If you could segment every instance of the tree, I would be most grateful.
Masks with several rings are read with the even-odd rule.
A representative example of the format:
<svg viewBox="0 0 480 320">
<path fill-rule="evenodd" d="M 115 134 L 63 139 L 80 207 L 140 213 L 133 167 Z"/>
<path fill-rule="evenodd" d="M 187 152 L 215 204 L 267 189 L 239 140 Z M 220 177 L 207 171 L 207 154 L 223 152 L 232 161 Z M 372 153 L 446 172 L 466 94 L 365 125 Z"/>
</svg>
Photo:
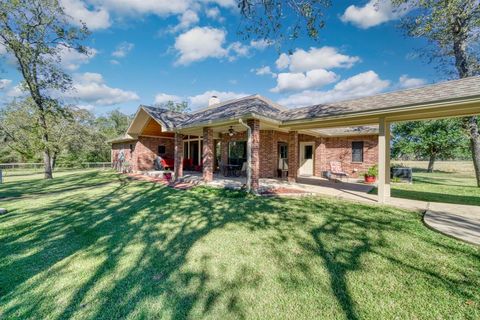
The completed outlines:
<svg viewBox="0 0 480 320">
<path fill-rule="evenodd" d="M 412 12 L 403 19 L 402 26 L 409 36 L 428 39 L 432 50 L 423 53 L 430 61 L 437 61 L 439 66 L 447 75 L 462 78 L 480 74 L 480 48 L 479 44 L 480 36 L 480 2 L 476 0 L 445 0 L 441 1 L 435 0 L 392 0 L 396 6 L 410 6 Z M 463 118 L 463 125 L 467 132 L 470 140 L 472 157 L 476 175 L 477 184 L 480 188 L 480 136 L 478 120 L 476 116 Z"/>
<path fill-rule="evenodd" d="M 238 7 L 243 18 L 244 25 L 240 33 L 247 38 L 255 36 L 260 39 L 269 41 L 274 40 L 297 39 L 304 31 L 311 39 L 318 39 L 319 34 L 319 30 L 323 28 L 325 24 L 324 17 L 324 10 L 330 7 L 332 1 L 328 0 L 237 0 Z"/>
<path fill-rule="evenodd" d="M 392 128 L 392 153 L 394 157 L 399 158 L 407 156 L 417 159 L 429 159 L 428 172 L 433 172 L 435 161 L 441 159 L 450 159 L 455 158 L 462 154 L 467 148 L 461 121 L 460 119 L 442 119 L 440 120 L 418 121 L 403 122 L 394 124 Z"/>
<path fill-rule="evenodd" d="M 71 26 L 68 18 L 58 0 L 1 0 L 0 5 L 0 44 L 5 47 L 7 54 L 12 55 L 23 78 L 23 86 L 29 93 L 36 108 L 35 116 L 42 138 L 42 145 L 46 179 L 52 178 L 52 153 L 53 148 L 50 142 L 49 129 L 47 118 L 49 114 L 58 114 L 62 112 L 60 104 L 56 99 L 52 98 L 52 91 L 63 92 L 71 86 L 71 79 L 59 66 L 62 50 L 74 50 L 87 55 L 87 50 L 80 43 L 88 33 L 86 26 L 79 28 Z"/>
<path fill-rule="evenodd" d="M 157 104 L 156 107 L 157 107 L 165 109 L 176 112 L 189 112 L 191 111 L 189 106 L 187 102 L 186 101 L 180 102 L 168 101 L 165 103 Z"/>
<path fill-rule="evenodd" d="M 106 137 L 96 129 L 94 116 L 89 111 L 80 109 L 73 106 L 64 106 L 61 113 L 55 113 L 51 112 L 46 115 L 47 133 L 49 137 L 49 147 L 51 154 L 51 166 L 53 171 L 58 159 L 62 158 L 63 162 L 79 162 L 90 161 L 93 156 L 92 161 L 108 159 L 108 153 L 105 157 L 105 146 Z M 37 122 L 39 112 L 31 98 L 17 100 L 9 104 L 0 111 L 0 136 L 4 137 L 5 144 L 12 151 L 21 156 L 24 161 L 39 161 L 43 148 L 43 131 Z M 101 157 L 97 160 L 93 157 Z"/>
</svg>

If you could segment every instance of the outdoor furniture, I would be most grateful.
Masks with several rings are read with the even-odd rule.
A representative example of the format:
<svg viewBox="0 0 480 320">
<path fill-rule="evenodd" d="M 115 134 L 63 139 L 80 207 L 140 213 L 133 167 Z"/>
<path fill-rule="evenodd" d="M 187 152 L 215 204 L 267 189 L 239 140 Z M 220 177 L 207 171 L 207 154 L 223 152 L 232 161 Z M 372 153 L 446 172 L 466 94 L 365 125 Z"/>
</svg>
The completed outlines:
<svg viewBox="0 0 480 320">
<path fill-rule="evenodd" d="M 412 172 L 412 168 L 404 167 L 393 167 L 389 170 L 391 171 L 391 178 L 393 179 L 397 179 L 404 182 L 412 183 L 412 176 L 413 176 Z"/>
<path fill-rule="evenodd" d="M 240 165 L 228 164 L 226 165 L 225 166 L 225 172 L 224 176 L 227 177 L 239 177 L 240 175 L 240 170 L 241 166 Z"/>
<path fill-rule="evenodd" d="M 343 171 L 341 162 L 332 161 L 331 163 L 330 161 L 331 174 L 337 176 L 339 176 L 341 180 L 344 177 L 346 177 L 348 181 L 349 174 L 344 171 Z"/>
<path fill-rule="evenodd" d="M 288 169 L 278 169 L 277 172 L 278 177 L 282 179 L 286 179 L 288 176 Z"/>
<path fill-rule="evenodd" d="M 183 166 L 184 170 L 193 170 L 193 159 L 185 158 L 183 161 Z"/>
<path fill-rule="evenodd" d="M 174 161 L 173 159 L 161 158 L 160 161 L 161 165 L 163 168 L 164 169 L 173 169 L 174 167 Z"/>
</svg>

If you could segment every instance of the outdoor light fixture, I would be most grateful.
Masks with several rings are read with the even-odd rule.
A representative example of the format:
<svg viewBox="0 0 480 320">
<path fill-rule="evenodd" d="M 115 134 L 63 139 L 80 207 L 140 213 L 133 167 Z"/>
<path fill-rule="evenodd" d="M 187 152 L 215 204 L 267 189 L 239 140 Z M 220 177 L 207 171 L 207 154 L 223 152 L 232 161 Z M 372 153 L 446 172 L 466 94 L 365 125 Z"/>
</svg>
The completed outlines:
<svg viewBox="0 0 480 320">
<path fill-rule="evenodd" d="M 229 136 L 232 137 L 235 133 L 234 128 L 233 130 L 233 126 L 230 126 L 229 130 L 228 131 Z"/>
</svg>

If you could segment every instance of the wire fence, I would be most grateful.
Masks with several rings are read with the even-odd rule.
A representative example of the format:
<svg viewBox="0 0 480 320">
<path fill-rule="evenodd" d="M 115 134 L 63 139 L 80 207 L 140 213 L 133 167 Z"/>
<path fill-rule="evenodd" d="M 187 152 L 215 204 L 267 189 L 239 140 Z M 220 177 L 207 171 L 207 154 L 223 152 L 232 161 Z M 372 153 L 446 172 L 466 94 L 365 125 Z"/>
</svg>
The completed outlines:
<svg viewBox="0 0 480 320">
<path fill-rule="evenodd" d="M 1 172 L 0 177 L 16 176 L 32 174 L 43 173 L 44 171 L 44 163 L 0 163 L 0 170 Z M 112 162 L 85 162 L 83 163 L 58 163 L 56 164 L 54 172 L 74 171 L 74 170 L 91 169 L 106 170 L 112 168 Z"/>
</svg>

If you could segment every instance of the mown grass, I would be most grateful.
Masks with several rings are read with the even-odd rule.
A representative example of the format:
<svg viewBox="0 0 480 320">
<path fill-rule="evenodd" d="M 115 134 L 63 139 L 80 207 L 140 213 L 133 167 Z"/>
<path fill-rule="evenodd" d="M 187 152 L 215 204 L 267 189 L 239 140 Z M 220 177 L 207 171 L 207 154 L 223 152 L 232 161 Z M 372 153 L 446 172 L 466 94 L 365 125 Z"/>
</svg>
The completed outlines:
<svg viewBox="0 0 480 320">
<path fill-rule="evenodd" d="M 391 186 L 391 196 L 393 197 L 433 202 L 439 202 L 480 206 L 480 188 L 477 187 L 475 175 L 472 162 L 462 161 L 441 161 L 436 164 L 436 170 L 432 173 L 425 172 L 429 162 L 421 161 L 408 161 L 401 164 L 413 168 L 413 183 L 397 183 L 393 182 Z M 376 194 L 377 190 L 374 189 L 370 192 Z"/>
<path fill-rule="evenodd" d="M 56 180 L 47 182 L 37 179 L 17 179 L 0 186 L 1 205 L 10 211 L 0 218 L 0 319 L 133 319 L 179 318 L 334 319 L 478 319 L 480 314 L 480 249 L 443 236 L 424 227 L 419 214 L 387 207 L 367 206 L 317 197 L 293 199 L 260 198 L 237 192 L 200 188 L 187 191 L 179 191 L 146 182 L 129 181 L 111 172 L 91 172 L 58 174 Z"/>
</svg>

